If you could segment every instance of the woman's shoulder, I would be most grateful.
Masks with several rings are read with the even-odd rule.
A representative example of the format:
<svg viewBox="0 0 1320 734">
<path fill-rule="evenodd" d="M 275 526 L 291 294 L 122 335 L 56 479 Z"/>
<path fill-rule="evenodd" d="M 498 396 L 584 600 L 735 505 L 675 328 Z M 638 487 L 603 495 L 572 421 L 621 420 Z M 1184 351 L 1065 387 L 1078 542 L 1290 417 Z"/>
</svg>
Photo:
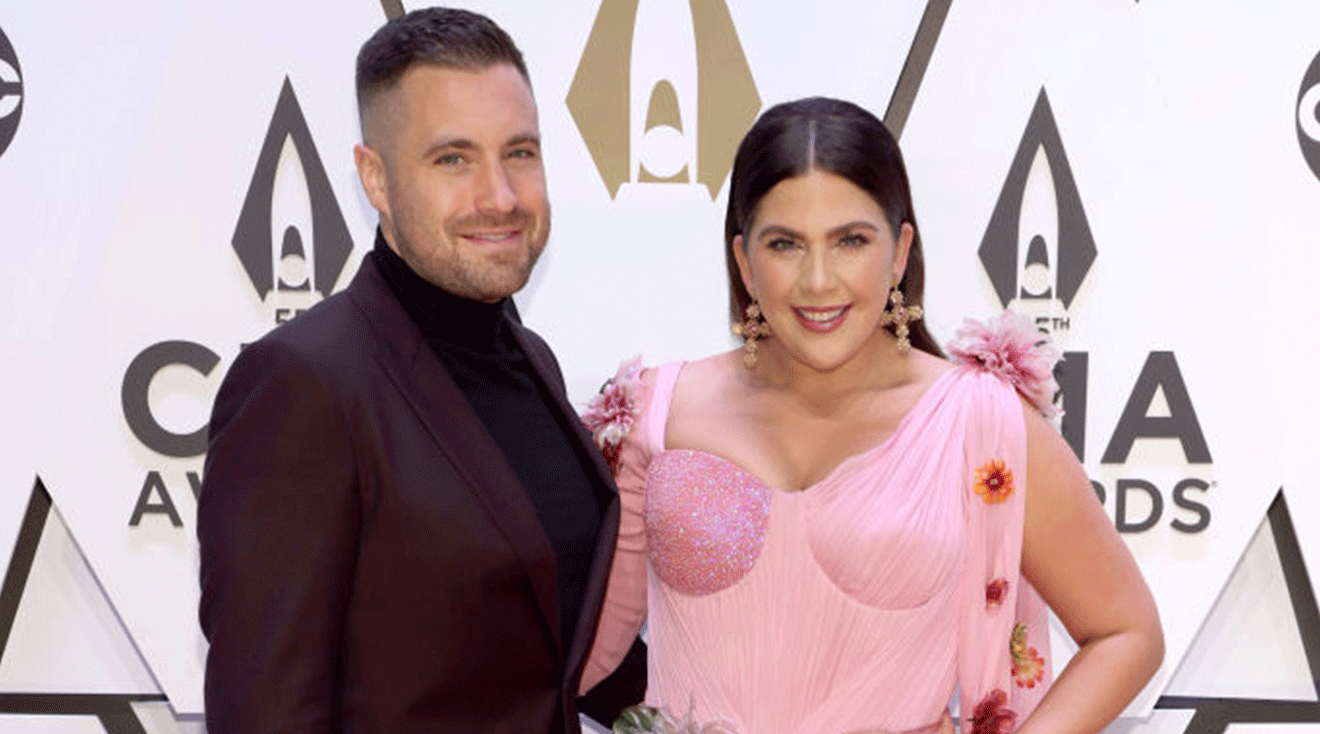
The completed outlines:
<svg viewBox="0 0 1320 734">
<path fill-rule="evenodd" d="M 664 436 L 651 436 L 657 432 L 662 432 L 680 380 L 685 403 L 691 398 L 702 399 L 699 394 L 721 379 L 721 371 L 729 361 L 728 353 L 692 360 L 678 360 L 648 366 L 639 355 L 623 360 L 612 377 L 606 380 L 598 393 L 589 400 L 581 418 L 592 434 L 596 444 L 615 469 L 625 442 L 645 450 Z"/>
<path fill-rule="evenodd" d="M 734 368 L 746 369 L 742 361 L 742 350 L 731 350 L 679 362 L 674 365 L 676 371 L 674 375 L 676 386 L 685 395 L 691 393 L 700 394 L 719 389 L 727 384 L 734 375 Z"/>
</svg>

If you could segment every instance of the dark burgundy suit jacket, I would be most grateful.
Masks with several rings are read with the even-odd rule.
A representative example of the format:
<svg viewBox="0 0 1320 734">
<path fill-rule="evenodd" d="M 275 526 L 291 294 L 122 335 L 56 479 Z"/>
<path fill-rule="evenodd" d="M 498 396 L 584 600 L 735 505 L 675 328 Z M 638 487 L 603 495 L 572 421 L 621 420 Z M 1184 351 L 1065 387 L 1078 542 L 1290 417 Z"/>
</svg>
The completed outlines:
<svg viewBox="0 0 1320 734">
<path fill-rule="evenodd" d="M 554 552 L 524 488 L 504 456 L 368 257 L 348 288 L 242 350 L 219 390 L 210 425 L 210 442 L 198 511 L 201 588 L 200 621 L 209 643 L 204 699 L 209 734 L 284 732 L 503 732 L 523 734 L 553 730 L 557 710 L 567 732 L 578 732 L 576 690 L 599 616 L 620 512 L 608 469 L 594 449 L 590 452 L 610 494 L 599 499 L 606 509 L 575 637 L 561 641 Z M 517 339 L 561 411 L 575 418 L 553 353 L 535 333 L 515 324 Z M 590 445 L 590 434 L 581 428 L 578 439 Z"/>
</svg>

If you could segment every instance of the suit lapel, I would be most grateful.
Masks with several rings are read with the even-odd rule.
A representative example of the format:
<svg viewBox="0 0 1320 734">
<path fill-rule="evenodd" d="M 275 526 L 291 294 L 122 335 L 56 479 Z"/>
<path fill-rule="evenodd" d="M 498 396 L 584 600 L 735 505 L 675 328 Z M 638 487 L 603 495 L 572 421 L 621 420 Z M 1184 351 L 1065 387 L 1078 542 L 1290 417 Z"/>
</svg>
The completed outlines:
<svg viewBox="0 0 1320 734">
<path fill-rule="evenodd" d="M 589 432 L 569 402 L 563 388 L 562 376 L 548 348 L 543 344 L 530 338 L 521 326 L 516 326 L 513 331 L 516 339 L 536 371 L 540 380 L 554 398 L 555 407 L 571 420 L 567 422 L 574 427 L 577 440 L 585 446 L 600 479 L 599 486 L 606 487 L 607 495 L 599 499 L 606 509 L 597 541 L 576 629 L 573 640 L 564 642 L 567 649 L 565 661 L 566 686 L 563 693 L 567 700 L 574 698 L 583 667 L 598 624 L 617 538 L 620 509 L 613 475 Z"/>
<path fill-rule="evenodd" d="M 561 414 L 569 419 L 568 424 L 574 427 L 577 440 L 588 448 L 587 452 L 592 458 L 593 466 L 601 481 L 599 485 L 608 488 L 608 495 L 600 498 L 606 502 L 617 494 L 612 474 L 600 451 L 596 448 L 593 437 L 581 420 L 579 415 L 569 402 L 563 388 L 563 378 L 550 353 L 548 347 L 528 336 L 526 328 L 516 324 L 513 332 L 515 339 L 536 371 L 538 377 L 554 400 L 554 406 Z"/>
<path fill-rule="evenodd" d="M 371 259 L 367 257 L 348 290 L 378 335 L 377 360 L 411 407 L 446 459 L 464 480 L 485 509 L 491 523 L 513 549 L 521 561 L 541 612 L 548 641 L 557 654 L 561 652 L 556 556 L 525 489 L 504 455 L 456 384 L 391 291 Z"/>
</svg>

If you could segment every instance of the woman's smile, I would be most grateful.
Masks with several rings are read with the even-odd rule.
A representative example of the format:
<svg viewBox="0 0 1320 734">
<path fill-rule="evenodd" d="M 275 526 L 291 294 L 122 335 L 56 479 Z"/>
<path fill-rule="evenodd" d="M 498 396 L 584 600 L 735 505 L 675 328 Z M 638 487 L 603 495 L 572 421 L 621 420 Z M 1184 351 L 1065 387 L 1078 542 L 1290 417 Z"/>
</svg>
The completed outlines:
<svg viewBox="0 0 1320 734">
<path fill-rule="evenodd" d="M 827 333 L 835 330 L 843 324 L 851 307 L 851 303 L 843 306 L 819 307 L 796 306 L 792 309 L 799 322 L 804 328 L 817 333 Z"/>
</svg>

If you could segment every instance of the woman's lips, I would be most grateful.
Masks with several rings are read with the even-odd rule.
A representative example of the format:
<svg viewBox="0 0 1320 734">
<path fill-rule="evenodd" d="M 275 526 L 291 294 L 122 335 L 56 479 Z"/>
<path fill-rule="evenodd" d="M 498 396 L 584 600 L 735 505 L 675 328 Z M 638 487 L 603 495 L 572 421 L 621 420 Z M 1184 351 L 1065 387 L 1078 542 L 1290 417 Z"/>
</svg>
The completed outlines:
<svg viewBox="0 0 1320 734">
<path fill-rule="evenodd" d="M 828 307 L 796 307 L 792 309 L 799 322 L 810 331 L 818 333 L 827 333 L 836 329 L 844 322 L 852 304 L 842 306 Z"/>
</svg>

